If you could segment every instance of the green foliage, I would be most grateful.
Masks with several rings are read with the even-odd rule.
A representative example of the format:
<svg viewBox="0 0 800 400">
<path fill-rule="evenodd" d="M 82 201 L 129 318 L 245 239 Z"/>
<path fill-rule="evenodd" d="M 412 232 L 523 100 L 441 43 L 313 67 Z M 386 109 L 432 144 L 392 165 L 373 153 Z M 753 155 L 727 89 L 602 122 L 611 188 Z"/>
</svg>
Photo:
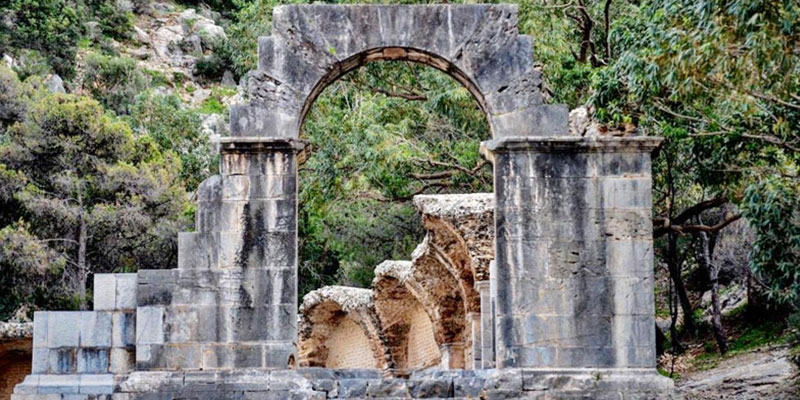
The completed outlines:
<svg viewBox="0 0 800 400">
<path fill-rule="evenodd" d="M 6 6 L 0 6 L 0 11 L 4 14 L 3 19 L 0 23 L 0 47 L 6 46 L 20 48 L 26 48 L 39 51 L 46 56 L 49 63 L 56 73 L 68 78 L 74 73 L 73 63 L 75 58 L 76 44 L 83 30 L 82 20 L 79 11 L 72 2 L 65 0 L 12 0 Z M 5 51 L 4 47 L 0 51 Z"/>
<path fill-rule="evenodd" d="M 744 199 L 745 210 L 751 226 L 757 234 L 756 241 L 751 253 L 751 265 L 753 270 L 769 287 L 769 296 L 781 304 L 787 304 L 800 309 L 800 185 L 796 179 L 782 178 L 774 176 L 747 187 Z"/>
<path fill-rule="evenodd" d="M 150 136 L 136 136 L 125 122 L 106 112 L 99 103 L 89 98 L 55 93 L 29 103 L 26 117 L 9 128 L 4 141 L 0 143 L 0 193 L 3 202 L 19 206 L 1 211 L 6 219 L 17 218 L 19 222 L 2 251 L 8 253 L 17 249 L 33 249 L 36 243 L 47 248 L 30 254 L 55 254 L 51 258 L 65 260 L 63 272 L 59 275 L 71 297 L 79 294 L 80 306 L 85 306 L 86 284 L 92 272 L 133 271 L 139 268 L 158 268 L 175 264 L 175 234 L 186 224 L 181 215 L 185 200 L 185 193 L 176 174 L 180 169 L 180 162 L 169 153 L 162 153 Z M 19 301 L 32 301 L 36 305 L 42 305 L 40 299 L 21 296 Z M 2 268 L 19 272 L 21 267 L 5 264 Z M 0 263 L 9 263 L 10 258 L 4 258 Z"/>
<path fill-rule="evenodd" d="M 136 95 L 149 87 L 151 83 L 151 78 L 149 74 L 138 67 L 135 60 L 125 57 L 119 58 L 89 52 L 85 58 L 85 68 L 83 74 L 83 86 L 91 95 L 105 106 L 119 114 L 129 114 L 131 105 Z"/>
<path fill-rule="evenodd" d="M 194 111 L 183 107 L 179 98 L 173 95 L 162 95 L 145 92 L 137 97 L 131 108 L 131 115 L 128 120 L 132 127 L 143 134 L 151 136 L 161 152 L 172 152 L 178 155 L 181 161 L 180 179 L 189 191 L 194 190 L 202 180 L 216 172 L 215 156 L 208 137 L 201 132 L 200 127 L 201 123 L 199 115 Z"/>
<path fill-rule="evenodd" d="M 24 116 L 27 109 L 27 105 L 22 97 L 24 88 L 14 72 L 1 64 L 0 67 L 0 135 L 2 135 L 7 127 L 13 123 L 21 121 Z"/>
<path fill-rule="evenodd" d="M 0 229 L 0 287 L 4 288 L 3 295 L 0 299 L 0 320 L 8 320 L 21 304 L 38 304 L 42 306 L 57 306 L 59 301 L 65 301 L 68 296 L 63 285 L 59 285 L 56 279 L 60 276 L 66 265 L 66 259 L 57 252 L 50 248 L 45 241 L 40 240 L 30 232 L 30 225 L 23 221 L 19 221 Z"/>
<path fill-rule="evenodd" d="M 409 200 L 417 193 L 434 193 L 490 191 L 492 182 L 490 168 L 483 167 L 478 151 L 479 142 L 490 137 L 486 120 L 470 93 L 445 74 L 431 68 L 397 62 L 372 63 L 347 75 L 327 88 L 313 104 L 304 126 L 304 136 L 311 143 L 313 154 L 301 169 L 299 190 L 300 207 L 299 228 L 301 260 L 300 269 L 301 294 L 322 284 L 334 283 L 364 286 L 370 284 L 374 266 L 386 259 L 408 259 L 415 246 L 421 241 L 423 233 L 417 212 Z"/>
<path fill-rule="evenodd" d="M 232 48 L 229 42 L 225 40 L 217 39 L 212 46 L 212 52 L 208 55 L 203 56 L 197 60 L 192 74 L 206 81 L 219 81 L 226 70 L 234 70 Z"/>
<path fill-rule="evenodd" d="M 133 29 L 133 24 L 134 18 L 132 13 L 124 11 L 119 8 L 115 0 L 85 0 L 86 4 L 94 18 L 99 24 L 100 29 L 103 34 L 116 39 L 128 39 Z"/>
</svg>

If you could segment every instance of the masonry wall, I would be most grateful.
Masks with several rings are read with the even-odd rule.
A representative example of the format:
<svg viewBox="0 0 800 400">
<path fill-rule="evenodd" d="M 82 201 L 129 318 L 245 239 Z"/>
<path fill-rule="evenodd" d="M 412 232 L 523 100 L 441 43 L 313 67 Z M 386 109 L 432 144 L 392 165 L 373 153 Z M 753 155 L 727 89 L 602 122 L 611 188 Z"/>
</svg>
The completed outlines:
<svg viewBox="0 0 800 400">
<path fill-rule="evenodd" d="M 31 372 L 31 364 L 32 353 L 31 351 L 32 343 L 31 339 L 23 339 L 0 344 L 0 399 L 9 399 L 13 391 L 15 385 L 23 381 L 26 375 Z"/>
</svg>

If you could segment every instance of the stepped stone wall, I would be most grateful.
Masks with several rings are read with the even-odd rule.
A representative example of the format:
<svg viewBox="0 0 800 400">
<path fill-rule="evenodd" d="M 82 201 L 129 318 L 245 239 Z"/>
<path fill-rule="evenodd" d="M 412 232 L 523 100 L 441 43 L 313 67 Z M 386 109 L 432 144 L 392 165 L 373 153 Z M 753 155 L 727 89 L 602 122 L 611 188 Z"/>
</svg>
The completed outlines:
<svg viewBox="0 0 800 400">
<path fill-rule="evenodd" d="M 391 6 L 289 5 L 274 8 L 271 36 L 259 38 L 258 68 L 248 79 L 249 104 L 231 108 L 231 136 L 220 139 L 220 174 L 206 180 L 198 190 L 197 231 L 179 234 L 177 269 L 141 270 L 134 276 L 97 276 L 113 282 L 99 300 L 108 307 L 80 313 L 43 313 L 35 315 L 33 373 L 15 388 L 12 399 L 179 399 L 443 397 L 524 398 L 662 398 L 672 396 L 672 382 L 656 374 L 653 335 L 650 153 L 660 144 L 660 138 L 569 136 L 567 107 L 542 104 L 540 72 L 533 67 L 532 38 L 518 34 L 516 5 Z M 315 98 L 332 81 L 365 63 L 382 60 L 416 61 L 445 71 L 470 91 L 486 113 L 494 140 L 482 144 L 495 169 L 494 254 L 485 284 L 487 259 L 479 258 L 486 236 L 476 235 L 470 246 L 459 221 L 438 216 L 423 219 L 430 233 L 406 263 L 386 265 L 374 284 L 374 311 L 337 300 L 317 304 L 361 326 L 382 369 L 410 374 L 407 379 L 384 377 L 379 370 L 298 369 L 297 238 L 297 156 L 307 145 L 300 139 L 303 120 Z M 427 313 L 440 354 L 439 367 L 425 376 L 411 367 L 408 346 L 410 325 L 397 316 L 420 307 Z M 308 363 L 325 363 L 330 354 L 312 325 L 304 325 L 300 336 L 317 344 L 300 349 Z M 134 316 L 134 359 L 115 363 L 114 354 L 130 353 L 130 325 L 116 321 Z M 414 298 L 400 312 L 391 310 L 400 297 Z M 480 365 L 497 369 L 462 370 Z M 385 351 L 372 345 L 385 339 Z"/>
</svg>

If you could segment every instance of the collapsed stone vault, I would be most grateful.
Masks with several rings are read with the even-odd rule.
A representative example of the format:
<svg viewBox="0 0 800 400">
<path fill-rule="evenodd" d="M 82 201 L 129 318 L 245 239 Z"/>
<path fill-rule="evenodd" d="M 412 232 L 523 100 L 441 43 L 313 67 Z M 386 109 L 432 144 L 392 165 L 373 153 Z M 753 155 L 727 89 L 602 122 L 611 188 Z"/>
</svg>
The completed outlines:
<svg viewBox="0 0 800 400">
<path fill-rule="evenodd" d="M 494 363 L 491 312 L 487 306 L 481 314 L 481 290 L 485 299 L 489 299 L 488 262 L 493 259 L 494 223 L 494 202 L 493 193 L 454 195 L 419 195 L 414 198 L 414 203 L 420 211 L 427 235 L 413 253 L 410 261 L 388 260 L 376 266 L 372 290 L 335 286 L 324 287 L 306 294 L 300 307 L 299 360 L 302 367 L 377 368 L 389 371 L 394 375 L 403 376 L 417 370 L 435 366 L 445 369 L 478 369 L 490 367 Z M 341 353 L 350 356 L 342 360 Z"/>
<path fill-rule="evenodd" d="M 541 104 L 541 76 L 533 66 L 531 37 L 517 34 L 517 7 L 503 5 L 365 6 L 302 5 L 276 7 L 271 36 L 259 38 L 259 63 L 247 82 L 250 104 L 231 108 L 231 135 L 221 139 L 220 174 L 203 181 L 198 190 L 196 231 L 178 235 L 178 268 L 95 276 L 95 311 L 80 312 L 35 313 L 33 371 L 15 390 L 14 399 L 69 398 L 156 398 L 494 397 L 512 398 L 588 396 L 598 398 L 644 398 L 672 396 L 672 383 L 655 372 L 650 152 L 661 142 L 655 137 L 595 138 L 569 136 L 566 106 Z M 487 274 L 489 259 L 468 259 L 462 243 L 445 233 L 429 238 L 414 256 L 413 266 L 383 265 L 375 286 L 388 298 L 409 290 L 418 304 L 402 308 L 402 318 L 417 318 L 424 309 L 439 350 L 440 369 L 408 372 L 409 365 L 429 363 L 422 354 L 402 353 L 413 331 L 380 312 L 381 296 L 375 298 L 376 313 L 370 313 L 361 293 L 351 293 L 351 302 L 338 302 L 322 291 L 311 305 L 330 315 L 346 314 L 351 320 L 336 335 L 362 331 L 388 335 L 386 348 L 372 350 L 375 368 L 407 370 L 408 380 L 383 377 L 378 370 L 339 370 L 298 367 L 297 240 L 297 155 L 305 146 L 300 139 L 303 120 L 314 99 L 329 84 L 353 68 L 381 59 L 419 62 L 446 72 L 469 90 L 486 113 L 493 139 L 482 144 L 494 167 L 494 267 Z M 303 354 L 303 360 L 334 366 L 347 364 L 347 355 L 318 346 Z M 301 332 L 306 340 L 318 340 L 325 335 L 312 330 Z M 479 325 L 482 329 L 479 364 L 474 333 Z M 373 349 L 368 334 L 352 340 Z M 377 332 L 383 318 L 390 329 Z M 451 367 L 474 369 L 438 373 Z M 442 222 L 426 218 L 429 227 Z"/>
</svg>

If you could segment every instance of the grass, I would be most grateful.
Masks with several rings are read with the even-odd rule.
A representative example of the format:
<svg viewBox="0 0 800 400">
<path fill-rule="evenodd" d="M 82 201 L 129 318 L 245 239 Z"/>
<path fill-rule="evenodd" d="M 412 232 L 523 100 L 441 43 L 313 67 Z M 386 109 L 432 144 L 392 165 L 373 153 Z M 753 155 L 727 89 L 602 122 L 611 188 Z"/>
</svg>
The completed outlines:
<svg viewBox="0 0 800 400">
<path fill-rule="evenodd" d="M 704 343 L 692 361 L 693 365 L 700 370 L 707 370 L 715 367 L 723 360 L 751 350 L 770 345 L 784 342 L 783 333 L 786 329 L 786 323 L 783 315 L 774 315 L 774 318 L 765 318 L 747 314 L 746 304 L 732 311 L 724 317 L 723 322 L 725 326 L 728 340 L 728 352 L 724 355 L 719 354 L 717 343 L 713 335 L 712 327 L 706 323 L 699 326 L 700 332 L 695 339 L 695 343 Z"/>
<path fill-rule="evenodd" d="M 226 107 L 222 104 L 218 98 L 211 96 L 203 102 L 199 110 L 200 113 L 207 114 L 222 114 L 226 111 Z"/>
</svg>

